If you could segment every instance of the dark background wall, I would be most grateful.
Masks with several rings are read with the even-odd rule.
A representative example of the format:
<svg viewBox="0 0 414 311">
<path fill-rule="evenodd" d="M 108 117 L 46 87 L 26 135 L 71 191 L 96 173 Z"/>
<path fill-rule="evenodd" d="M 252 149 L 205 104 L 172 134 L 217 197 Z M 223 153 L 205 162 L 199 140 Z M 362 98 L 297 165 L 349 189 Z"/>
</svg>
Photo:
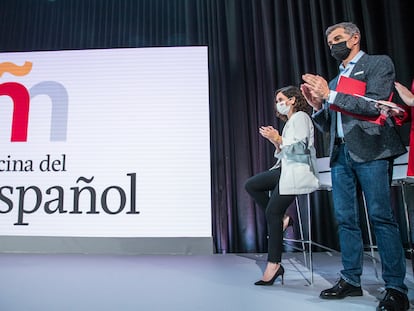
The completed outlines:
<svg viewBox="0 0 414 311">
<path fill-rule="evenodd" d="M 362 33 L 362 49 L 371 54 L 389 54 L 395 63 L 397 80 L 408 86 L 414 77 L 413 0 L 176 0 L 0 0 L 0 51 L 26 51 L 103 48 L 197 45 L 207 45 L 209 49 L 211 143 L 213 234 L 217 252 L 257 252 L 266 251 L 266 227 L 263 212 L 255 206 L 244 189 L 244 181 L 250 176 L 271 166 L 273 152 L 272 147 L 257 134 L 258 126 L 271 124 L 279 128 L 283 126 L 274 117 L 272 104 L 274 90 L 285 85 L 300 85 L 302 73 L 310 72 L 319 74 L 329 79 L 335 76 L 338 65 L 330 55 L 325 40 L 324 31 L 329 25 L 343 21 L 352 21 L 358 25 Z M 317 192 L 312 197 L 316 239 L 330 246 L 337 247 L 337 240 L 329 193 Z M 318 133 L 317 142 L 318 156 L 326 156 L 326 136 Z M 401 198 L 399 189 L 395 189 L 394 202 L 397 214 L 401 212 Z M 409 123 L 400 129 L 402 139 L 408 144 Z M 408 195 L 412 199 L 412 192 L 409 188 Z"/>
</svg>

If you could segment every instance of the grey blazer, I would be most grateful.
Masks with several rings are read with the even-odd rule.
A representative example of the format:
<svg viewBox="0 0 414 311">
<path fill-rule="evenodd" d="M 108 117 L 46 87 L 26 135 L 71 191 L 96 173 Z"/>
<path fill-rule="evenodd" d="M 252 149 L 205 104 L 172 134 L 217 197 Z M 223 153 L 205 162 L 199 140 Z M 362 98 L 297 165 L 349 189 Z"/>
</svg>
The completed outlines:
<svg viewBox="0 0 414 311">
<path fill-rule="evenodd" d="M 392 158 L 401 155 L 407 151 L 401 140 L 390 117 L 386 119 L 386 123 L 381 126 L 370 122 L 357 119 L 348 115 L 342 114 L 342 121 L 345 141 L 352 159 L 357 162 L 365 162 L 380 159 Z M 364 54 L 356 64 L 349 77 L 351 78 L 366 82 L 366 92 L 365 96 L 375 99 L 386 100 L 392 92 L 395 75 L 393 62 L 387 55 L 372 55 Z M 336 147 L 334 143 L 336 134 L 336 111 L 329 110 L 329 103 L 325 102 L 324 108 L 313 115 L 313 119 L 317 128 L 322 131 L 330 133 L 330 150 L 331 164 L 336 160 Z M 380 111 L 371 103 L 369 103 L 363 99 L 350 95 L 338 93 L 335 99 L 334 104 L 340 108 L 349 112 L 369 116 L 378 116 Z M 335 90 L 339 75 L 329 83 L 330 90 Z"/>
</svg>

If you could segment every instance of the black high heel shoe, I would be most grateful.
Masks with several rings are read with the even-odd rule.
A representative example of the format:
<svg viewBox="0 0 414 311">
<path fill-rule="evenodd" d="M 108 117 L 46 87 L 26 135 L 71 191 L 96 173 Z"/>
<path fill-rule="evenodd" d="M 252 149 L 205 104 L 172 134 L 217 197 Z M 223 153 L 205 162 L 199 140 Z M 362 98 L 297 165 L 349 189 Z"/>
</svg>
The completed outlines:
<svg viewBox="0 0 414 311">
<path fill-rule="evenodd" d="M 278 269 L 272 278 L 268 281 L 266 281 L 260 280 L 254 283 L 254 285 L 263 286 L 270 286 L 274 283 L 278 276 L 281 276 L 281 280 L 282 286 L 284 283 L 284 269 L 282 265 L 280 265 Z"/>
</svg>

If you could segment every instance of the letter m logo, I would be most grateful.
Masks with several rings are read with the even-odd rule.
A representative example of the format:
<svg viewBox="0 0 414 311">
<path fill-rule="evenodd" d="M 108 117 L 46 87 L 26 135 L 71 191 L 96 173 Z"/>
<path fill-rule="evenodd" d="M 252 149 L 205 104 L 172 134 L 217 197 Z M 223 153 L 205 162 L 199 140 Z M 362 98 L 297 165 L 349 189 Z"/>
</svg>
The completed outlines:
<svg viewBox="0 0 414 311">
<path fill-rule="evenodd" d="M 0 84 L 0 96 L 9 96 L 13 103 L 13 114 L 11 130 L 11 142 L 23 142 L 27 141 L 29 115 L 30 109 L 31 99 L 38 95 L 48 95 L 52 103 L 51 123 L 50 136 L 50 141 L 65 141 L 67 132 L 68 104 L 68 95 L 64 86 L 58 82 L 52 81 L 43 81 L 36 84 L 29 90 L 22 84 L 15 82 L 8 82 Z M 16 76 L 23 76 L 28 74 L 32 68 L 32 62 L 26 62 L 21 67 L 9 62 L 0 63 L 0 77 L 6 72 Z"/>
</svg>

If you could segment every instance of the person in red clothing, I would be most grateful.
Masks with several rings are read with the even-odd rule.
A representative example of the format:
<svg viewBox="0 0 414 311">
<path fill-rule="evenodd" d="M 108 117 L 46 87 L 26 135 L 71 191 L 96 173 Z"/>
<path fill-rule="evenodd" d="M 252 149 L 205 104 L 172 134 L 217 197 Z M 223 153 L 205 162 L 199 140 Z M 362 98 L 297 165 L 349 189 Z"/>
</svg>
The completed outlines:
<svg viewBox="0 0 414 311">
<path fill-rule="evenodd" d="M 411 119 L 410 142 L 410 149 L 409 154 L 408 165 L 407 176 L 414 177 L 414 108 L 411 108 Z M 411 106 L 409 107 L 414 107 L 414 79 L 411 88 L 411 92 L 408 88 L 397 82 L 395 82 L 395 87 L 400 97 L 406 105 Z M 381 103 L 389 105 L 397 106 L 396 104 L 388 101 L 378 101 Z M 398 115 L 399 111 L 391 109 L 391 114 Z M 387 110 L 389 106 L 383 106 L 381 104 L 379 108 Z"/>
</svg>

